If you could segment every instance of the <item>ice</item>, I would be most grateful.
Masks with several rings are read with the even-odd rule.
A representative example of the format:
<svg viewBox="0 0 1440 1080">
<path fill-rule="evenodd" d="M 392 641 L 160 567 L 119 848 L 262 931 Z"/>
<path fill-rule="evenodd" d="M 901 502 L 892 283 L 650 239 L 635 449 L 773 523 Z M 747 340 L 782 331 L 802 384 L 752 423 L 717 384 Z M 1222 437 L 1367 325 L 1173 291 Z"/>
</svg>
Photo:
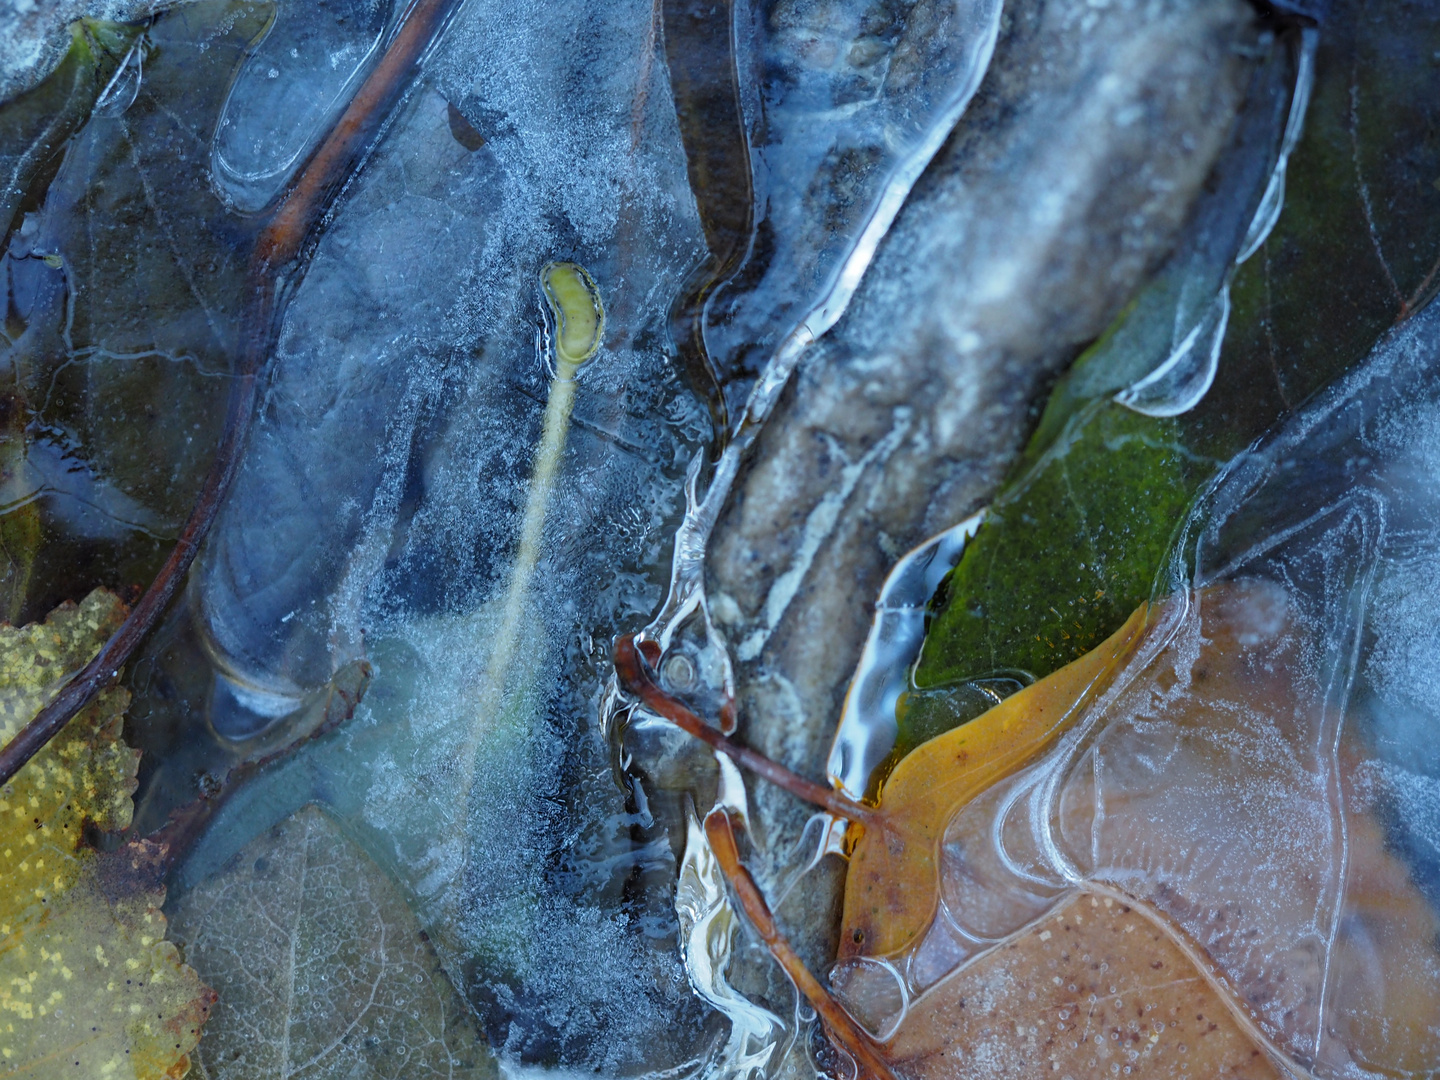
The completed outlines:
<svg viewBox="0 0 1440 1080">
<path fill-rule="evenodd" d="M 71 29 L 76 21 L 85 17 L 118 22 L 139 22 L 170 6 L 165 0 L 0 0 L 0 22 L 8 31 L 0 40 L 0 102 L 7 101 L 36 86 L 61 63 L 71 43 Z"/>
<path fill-rule="evenodd" d="M 1211 66 L 1211 55 L 1234 55 L 1221 41 L 1248 32 L 1228 5 L 1186 10 L 1196 25 L 1173 40 L 1168 18 L 1117 9 L 1075 34 L 1082 13 L 1059 7 L 999 44 L 992 73 L 998 90 L 961 127 L 895 223 L 844 319 L 806 355 L 717 520 L 705 567 L 712 610 L 741 662 L 790 678 L 808 711 L 829 718 L 859 657 L 871 621 L 853 599 L 878 593 L 888 570 L 905 551 L 971 515 L 1021 437 L 1007 403 L 1025 398 L 1022 386 L 1059 362 L 1056 350 L 1082 325 L 1097 334 L 1141 277 L 1140 263 L 1170 247 L 1219 151 L 1251 69 L 1227 68 L 1226 81 L 1202 80 L 1218 97 L 1211 108 L 1150 114 L 1156 127 L 1115 125 L 1113 115 L 1176 90 L 1176 64 Z M 1127 195 L 1115 193 L 1116 160 L 1158 145 L 1174 150 Z M 1110 214 L 1108 199 L 1147 206 L 1146 216 Z M 1095 129 L 1113 133 L 1115 142 L 1072 139 L 1070 133 Z M 1167 63 L 1147 68 L 1140 60 L 1162 55 Z"/>
<path fill-rule="evenodd" d="M 1178 416 L 1196 407 L 1211 387 L 1217 374 L 1231 307 L 1230 286 L 1236 269 L 1255 253 L 1270 234 L 1283 208 L 1288 160 L 1300 138 L 1311 94 L 1319 31 L 1309 27 L 1300 33 L 1288 65 L 1277 55 L 1271 60 L 1272 78 L 1284 67 L 1294 67 L 1284 123 L 1266 160 L 1272 160 L 1269 175 L 1258 195 L 1244 167 L 1230 170 L 1229 182 L 1218 185 L 1194 230 L 1195 239 L 1173 257 L 1156 282 L 1137 300 L 1137 309 L 1106 357 L 1113 376 L 1145 363 L 1149 370 L 1116 394 L 1115 401 L 1147 416 Z M 1263 108 L 1236 136 L 1239 144 L 1272 138 Z M 1243 220 L 1234 213 L 1254 206 L 1243 233 L 1235 229 Z M 1168 334 L 1156 328 L 1156 323 L 1169 323 Z"/>
<path fill-rule="evenodd" d="M 1440 601 L 1440 509 L 1432 478 L 1440 457 L 1440 310 L 1432 307 L 1388 334 L 1365 363 L 1260 447 L 1229 464 L 1190 516 L 1172 558 L 1167 595 L 1155 603 L 1138 651 L 1068 732 L 1032 765 L 973 800 L 951 820 L 941 848 L 940 914 L 920 939 L 887 961 L 904 974 L 904 996 L 889 1008 L 933 1013 L 991 948 L 1027 939 L 1043 921 L 1088 893 L 1133 904 L 1212 975 L 1250 1035 L 1306 1075 L 1321 1077 L 1429 1076 L 1440 1063 L 1440 827 L 1440 772 L 1434 748 L 1440 713 L 1431 674 L 1440 660 L 1432 612 Z M 860 973 L 847 984 L 859 1012 L 884 1012 Z"/>
<path fill-rule="evenodd" d="M 706 1065 L 707 1076 L 732 1076 L 740 1080 L 765 1076 L 767 1067 L 782 1059 L 794 1034 L 779 1017 L 740 995 L 725 979 L 741 924 L 729 903 L 725 879 L 704 835 L 703 827 L 691 807 L 688 812 L 684 854 L 677 885 L 675 901 L 686 968 L 693 990 L 728 1018 L 732 1026 L 724 1044 Z M 726 760 L 720 766 L 727 774 L 722 782 L 739 812 L 744 814 L 744 787 L 734 766 Z"/>
<path fill-rule="evenodd" d="M 1097 334 L 1121 307 L 1150 262 L 1169 250 L 1223 144 L 1253 68 L 1238 57 L 1254 43 L 1248 13 L 1220 3 L 1185 9 L 1116 4 L 1099 16 L 1081 4 L 1049 6 L 1036 20 L 1017 23 L 997 45 L 990 71 L 994 93 L 978 96 L 886 234 L 839 321 L 814 344 L 809 321 L 789 336 L 766 364 L 732 440 L 677 538 L 670 599 L 646 632 L 663 648 L 661 678 L 677 656 L 702 677 L 667 685 L 723 724 L 739 717 L 746 741 L 797 769 L 817 769 L 871 626 L 871 601 L 904 551 L 969 516 L 1020 443 L 1027 382 L 1073 355 L 1065 341 Z M 783 794 L 761 787 L 752 802 L 761 881 L 783 882 L 833 840 Z M 698 773 L 642 722 L 629 726 L 626 744 L 658 804 L 674 800 L 680 779 Z M 789 897 L 821 911 L 840 886 L 821 858 L 816 873 Z M 805 951 L 824 956 L 824 923 L 781 909 L 778 915 Z M 855 761 L 889 752 L 879 723 L 863 736 Z M 732 984 L 764 984 L 751 958 L 735 956 Z M 888 621 L 908 639 L 923 618 L 916 608 Z M 817 332 L 839 311 L 815 305 Z M 1205 105 L 1178 90 L 1205 87 Z M 1136 181 L 1118 195 L 1115 176 Z M 1116 165 L 1145 158 L 1145 168 Z"/>
<path fill-rule="evenodd" d="M 436 438 L 434 417 L 462 393 L 464 382 L 451 357 L 460 322 L 454 310 L 465 298 L 463 266 L 490 239 L 498 212 L 494 157 L 469 153 L 449 134 L 444 101 L 429 93 L 416 98 L 409 123 L 402 123 L 364 175 L 354 195 L 321 244 L 303 285 L 288 308 L 273 370 L 236 485 L 203 557 L 192 591 L 213 650 L 230 683 L 280 699 L 268 715 L 285 715 L 284 703 L 326 684 L 333 671 L 358 655 L 362 647 L 354 627 L 340 626 L 331 603 L 346 574 L 376 574 L 392 546 L 359 548 L 368 526 L 390 528 L 403 496 L 411 454 L 425 451 L 413 441 Z M 217 714 L 213 721 L 224 736 L 250 735 L 244 715 Z M 531 431 L 524 429 L 509 448 L 521 473 Z M 496 485 L 494 500 L 514 500 L 514 486 Z M 423 271 L 425 266 L 454 269 L 437 281 Z"/>
<path fill-rule="evenodd" d="M 891 20 L 852 4 L 772 4 L 763 25 L 741 25 L 742 83 L 762 107 L 755 157 L 767 248 L 714 309 L 714 345 L 742 376 L 772 357 L 739 440 L 701 505 L 708 409 L 667 360 L 672 305 L 705 252 L 661 54 L 666 4 L 524 5 L 467 2 L 285 291 L 285 315 L 239 480 L 176 616 L 135 666 L 150 706 L 194 692 L 177 728 L 224 764 L 280 747 L 368 665 L 370 685 L 354 716 L 238 786 L 178 876 L 177 893 L 202 882 L 277 822 L 314 802 L 397 883 L 512 1074 L 533 1063 L 612 1077 L 719 1060 L 730 1074 L 776 1065 L 797 1034 L 785 983 L 753 962 L 689 816 L 672 814 L 680 787 L 710 793 L 684 766 L 663 796 L 650 759 L 623 776 L 599 721 L 609 642 L 653 613 L 688 479 L 693 503 L 676 551 L 692 588 L 714 585 L 714 611 L 744 665 L 737 681 L 720 644 L 666 636 L 665 684 L 739 691 L 750 741 L 815 771 L 886 570 L 907 548 L 970 512 L 1022 440 L 1031 391 L 1104 326 L 1175 237 L 1216 157 L 1258 52 L 1249 12 L 1235 5 L 1055 4 L 1010 29 L 992 95 L 896 216 L 985 70 L 999 6 L 916 3 Z M 261 20 L 249 5 L 198 4 L 156 22 L 123 65 L 4 270 L 25 326 L 13 358 L 45 413 L 27 465 L 74 516 L 69 531 L 121 534 L 162 554 L 210 448 L 197 421 L 222 395 L 253 217 L 227 211 L 260 209 L 280 191 L 376 47 L 388 7 L 288 4 L 241 65 Z M 1033 910 L 1061 887 L 1036 838 L 1007 817 L 1003 852 L 947 893 L 955 936 L 929 941 L 921 983 L 951 969 L 965 949 L 1004 933 L 1004 906 L 972 903 L 1022 880 Z M 755 798 L 759 871 L 814 962 L 837 878 L 775 872 L 797 832 L 815 852 L 781 794 Z M 558 259 L 586 267 L 605 303 L 607 332 L 598 354 L 563 384 L 545 335 L 541 268 Z M 871 715 L 890 710 L 937 566 L 920 555 L 892 580 L 876 645 Z M 1428 773 L 1407 784 L 1400 751 L 1362 775 L 1394 805 L 1387 827 L 1416 852 L 1430 851 Z M 146 780 L 150 825 L 167 807 L 156 791 L 194 791 L 193 759 L 177 753 Z M 1036 805 L 1037 773 L 975 813 Z M 1406 747 L 1412 712 L 1377 710 L 1371 726 Z M 674 852 L 684 845 L 680 919 L 689 971 L 675 957 Z M 144 384 L 158 422 L 121 424 Z M 872 741 L 840 767 L 855 776 L 882 753 Z M 164 651 L 195 627 L 205 652 Z M 693 989 L 734 1021 L 729 1039 Z M 1384 654 L 1403 658 L 1427 646 L 1404 638 Z M 682 596 L 681 617 L 707 604 L 703 591 Z M 886 1002 L 907 989 L 887 967 Z"/>
<path fill-rule="evenodd" d="M 713 1030 L 678 961 L 668 888 L 676 869 L 664 827 L 617 784 L 596 708 L 610 640 L 648 615 L 663 595 L 653 571 L 680 516 L 685 469 L 707 431 L 707 414 L 665 356 L 669 305 L 704 248 L 648 1 L 576 10 L 545 5 L 466 4 L 427 63 L 425 77 L 346 196 L 289 305 L 245 463 L 191 587 L 218 677 L 208 719 L 239 751 L 283 735 L 345 665 L 362 659 L 374 666 L 367 695 L 352 720 L 240 790 L 214 823 L 184 879 L 199 880 L 237 845 L 306 801 L 320 801 L 405 890 L 453 980 L 478 1012 L 496 1049 L 510 1060 L 625 1074 L 687 1062 Z M 605 341 L 577 373 L 558 370 L 547 352 L 541 267 L 568 260 L 588 270 L 605 305 Z M 556 413 L 541 451 L 545 407 L 572 377 L 573 409 Z"/>
<path fill-rule="evenodd" d="M 726 378 L 746 373 L 731 389 L 748 388 L 749 397 L 703 497 L 692 508 L 677 537 L 669 598 L 647 632 L 668 648 L 680 627 L 699 610 L 705 627 L 711 627 L 701 582 L 703 552 L 747 450 L 763 427 L 800 358 L 843 314 L 911 189 L 961 117 L 987 69 L 998 29 L 1000 6 L 990 0 L 959 0 L 952 12 L 946 3 L 917 3 L 904 16 L 854 4 L 798 1 L 753 14 L 757 24 L 738 34 L 752 52 L 741 64 L 740 97 L 763 134 L 752 169 L 763 189 L 757 196 L 760 214 L 742 277 L 705 301 L 702 334 L 712 362 Z M 733 699 L 729 661 L 711 628 L 687 646 L 717 672 L 710 689 Z M 754 101 L 749 79 L 756 79 L 761 101 Z"/>
<path fill-rule="evenodd" d="M 928 604 L 945 575 L 957 564 L 966 542 L 978 529 L 983 515 L 977 514 L 904 555 L 890 572 L 875 604 L 876 614 L 850 688 L 832 746 L 827 771 L 832 781 L 854 798 L 863 798 L 876 771 L 893 750 L 897 734 L 896 710 L 901 694 L 910 690 L 910 674 L 924 639 Z"/>
<path fill-rule="evenodd" d="M 997 45 L 990 71 L 993 93 L 979 96 L 887 232 L 852 297 L 838 288 L 847 310 L 823 337 L 811 342 L 840 312 L 824 303 L 778 347 L 756 382 L 737 430 L 677 537 L 670 597 L 646 632 L 662 647 L 661 682 L 724 725 L 738 719 L 747 742 L 805 772 L 822 761 L 887 573 L 906 550 L 969 516 L 1021 438 L 1022 383 L 1069 356 L 1069 334 L 1098 333 L 1138 283 L 1143 266 L 1169 249 L 1224 141 L 1253 69 L 1238 58 L 1252 43 L 1249 15 L 1226 4 L 1179 10 L 1123 4 L 1098 15 L 1079 4 L 1050 6 L 1035 20 L 1016 24 Z M 838 895 L 839 873 L 826 876 L 835 839 L 784 795 L 761 786 L 752 801 L 754 832 L 765 840 L 755 862 L 763 883 L 793 882 L 797 867 L 817 867 L 777 915 L 805 952 L 827 962 L 826 922 L 807 917 Z M 893 723 L 882 702 L 899 689 L 924 610 L 897 599 L 872 632 L 876 660 L 862 706 L 874 723 L 845 728 L 850 760 L 834 763 L 859 784 L 863 765 L 887 754 Z M 628 726 L 626 744 L 659 805 L 676 800 L 679 784 L 703 772 L 642 721 Z M 768 961 L 736 954 L 731 985 L 761 985 L 763 997 Z M 1200 107 L 1177 91 L 1199 85 L 1210 95 Z M 679 658 L 689 678 L 668 682 L 668 666 Z M 1123 196 L 1116 193 L 1116 175 L 1136 180 Z M 1144 156 L 1148 165 L 1131 170 L 1115 164 Z"/>
<path fill-rule="evenodd" d="M 1142 414 L 1161 417 L 1179 415 L 1195 407 L 1210 389 L 1218 370 L 1220 357 L 1231 306 L 1228 280 L 1222 285 L 1213 300 L 1161 364 L 1143 378 L 1116 395 L 1116 401 Z"/>
<path fill-rule="evenodd" d="M 388 0 L 281 0 L 269 25 L 232 84 L 212 141 L 211 160 L 214 182 L 230 204 L 243 212 L 256 212 L 275 199 L 358 86 L 382 40 L 392 5 Z"/>
<path fill-rule="evenodd" d="M 706 339 L 718 367 L 728 373 L 747 360 L 752 369 L 802 322 L 808 338 L 819 337 L 839 318 L 915 181 L 939 148 L 981 82 L 995 44 L 1002 6 L 994 0 L 923 0 L 890 10 L 854 0 L 788 0 L 756 9 L 738 29 L 742 71 L 753 79 L 754 170 L 759 180 L 756 244 L 744 277 L 757 281 L 712 300 Z"/>
<path fill-rule="evenodd" d="M 264 23 L 250 8 L 213 2 L 186 8 L 186 21 L 171 17 L 132 31 L 97 30 L 85 48 L 116 50 L 98 67 L 81 64 L 63 77 L 71 94 L 60 129 L 43 131 L 12 162 L 11 191 L 24 213 L 3 257 L 2 276 L 16 305 L 0 345 L 0 356 L 24 434 L 9 445 L 28 459 L 15 478 L 44 520 L 47 542 L 38 554 L 24 618 L 105 581 L 111 586 L 150 581 L 189 510 L 213 450 L 213 432 L 225 397 L 242 287 L 249 224 L 228 221 L 210 186 L 203 138 L 190 127 L 195 116 L 212 122 L 248 40 Z"/>
</svg>

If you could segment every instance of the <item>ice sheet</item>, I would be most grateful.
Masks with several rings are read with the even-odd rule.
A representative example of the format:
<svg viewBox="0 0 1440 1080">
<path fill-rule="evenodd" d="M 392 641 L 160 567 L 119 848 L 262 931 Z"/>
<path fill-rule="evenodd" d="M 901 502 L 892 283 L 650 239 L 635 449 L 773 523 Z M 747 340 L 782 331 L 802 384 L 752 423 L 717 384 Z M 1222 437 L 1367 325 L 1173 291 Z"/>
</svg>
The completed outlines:
<svg viewBox="0 0 1440 1080">
<path fill-rule="evenodd" d="M 940 911 L 928 932 L 888 963 L 902 974 L 903 994 L 889 1012 L 945 998 L 945 986 L 994 948 L 1021 939 L 1054 909 L 1086 891 L 1137 906 L 1205 967 L 1244 1029 L 1300 1070 L 1316 1077 L 1425 1076 L 1440 1064 L 1440 967 L 1435 733 L 1440 726 L 1429 673 L 1438 661 L 1434 628 L 1440 512 L 1431 478 L 1440 455 L 1440 309 L 1431 308 L 1388 334 L 1363 366 L 1304 411 L 1265 445 L 1232 461 L 1193 512 L 1173 554 L 1167 593 L 1153 608 L 1143 642 L 1125 668 L 1060 741 L 1027 768 L 959 810 L 941 843 Z M 867 995 L 863 970 L 849 982 L 858 1010 L 882 1013 L 893 991 Z"/>
</svg>

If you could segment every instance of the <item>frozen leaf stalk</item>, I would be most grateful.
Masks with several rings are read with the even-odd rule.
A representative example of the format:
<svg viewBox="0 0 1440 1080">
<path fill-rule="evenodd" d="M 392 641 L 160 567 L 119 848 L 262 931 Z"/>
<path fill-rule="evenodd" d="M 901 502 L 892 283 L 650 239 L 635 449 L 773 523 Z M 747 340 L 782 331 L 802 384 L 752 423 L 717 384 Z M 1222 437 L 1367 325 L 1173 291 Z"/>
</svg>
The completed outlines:
<svg viewBox="0 0 1440 1080">
<path fill-rule="evenodd" d="M 215 998 L 166 938 L 166 921 L 159 909 L 165 896 L 152 870 L 163 850 L 141 839 L 104 854 L 84 842 L 86 827 L 112 832 L 129 826 L 138 757 L 119 737 L 129 692 L 113 687 L 98 696 L 0 792 L 0 1076 L 182 1077 Z M 0 744 L 9 739 L 35 714 L 61 679 L 86 664 L 125 616 L 124 607 L 115 595 L 98 589 L 79 605 L 63 604 L 44 621 L 18 629 L 0 625 Z"/>
</svg>

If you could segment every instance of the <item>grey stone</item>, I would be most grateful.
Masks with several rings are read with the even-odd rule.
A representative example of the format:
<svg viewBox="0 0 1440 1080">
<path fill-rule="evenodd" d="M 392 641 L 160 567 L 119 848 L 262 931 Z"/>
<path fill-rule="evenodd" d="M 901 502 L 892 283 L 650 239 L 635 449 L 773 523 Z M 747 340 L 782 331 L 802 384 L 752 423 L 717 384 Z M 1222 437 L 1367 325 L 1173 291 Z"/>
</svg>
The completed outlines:
<svg viewBox="0 0 1440 1080">
<path fill-rule="evenodd" d="M 706 585 L 714 618 L 732 647 L 742 739 L 800 771 L 818 777 L 884 576 L 899 554 L 981 508 L 1024 443 L 1038 396 L 1053 377 L 1108 325 L 1175 244 L 1242 106 L 1261 35 L 1253 10 L 1237 0 L 1180 3 L 1163 0 L 1042 0 L 1010 6 L 985 84 L 887 236 L 843 320 L 804 357 L 730 493 L 707 553 Z M 752 803 L 772 875 L 791 854 L 810 811 L 779 791 L 757 784 Z M 801 950 L 823 955 L 830 926 L 796 926 Z"/>
</svg>

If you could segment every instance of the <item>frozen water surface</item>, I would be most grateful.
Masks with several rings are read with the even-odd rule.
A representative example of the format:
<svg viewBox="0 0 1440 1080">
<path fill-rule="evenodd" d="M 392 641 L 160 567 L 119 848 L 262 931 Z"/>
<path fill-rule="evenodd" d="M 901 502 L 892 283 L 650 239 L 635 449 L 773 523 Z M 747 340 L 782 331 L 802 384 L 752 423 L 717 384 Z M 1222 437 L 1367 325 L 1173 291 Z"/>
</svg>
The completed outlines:
<svg viewBox="0 0 1440 1080">
<path fill-rule="evenodd" d="M 716 1025 L 690 990 L 676 950 L 672 896 L 642 887 L 651 870 L 673 881 L 673 855 L 664 831 L 616 780 L 595 707 L 611 639 L 653 611 L 663 592 L 656 571 L 679 516 L 685 467 L 708 434 L 707 416 L 666 356 L 669 303 L 704 249 L 649 3 L 574 12 L 467 5 L 319 238 L 303 278 L 292 283 L 243 467 L 179 608 L 138 664 L 140 737 L 153 750 L 139 817 L 148 830 L 240 762 L 279 748 L 370 676 L 363 706 L 340 730 L 238 786 L 177 879 L 191 884 L 305 804 L 318 802 L 400 885 L 455 984 L 507 1056 L 623 1073 L 680 1065 L 704 1053 Z M 71 144 L 41 207 L 30 209 L 5 267 L 23 316 L 7 323 L 6 355 L 39 422 L 21 475 L 96 574 L 122 582 L 147 580 L 186 511 L 210 450 L 236 332 L 253 219 L 234 216 L 212 184 L 212 132 L 241 105 L 226 89 L 280 38 L 285 11 L 258 45 L 270 8 L 214 2 L 183 7 L 145 32 L 145 68 L 135 94 L 96 114 Z M 606 306 L 605 340 L 566 386 L 574 401 L 558 431 L 548 495 L 529 516 L 546 404 L 557 394 L 539 271 L 555 259 L 585 266 Z M 277 77 L 303 98 L 313 71 L 277 63 Z M 522 524 L 539 538 L 521 559 Z M 256 112 L 247 124 L 299 120 Z"/>
<path fill-rule="evenodd" d="M 839 318 L 910 190 L 963 111 L 988 67 L 1002 10 L 997 0 L 927 0 L 899 5 L 881 5 L 855 0 L 783 0 L 758 6 L 737 18 L 740 69 L 756 80 L 747 102 L 753 115 L 758 211 L 751 265 L 742 271 L 742 281 L 712 300 L 707 340 L 721 370 L 729 371 L 755 351 L 770 351 L 802 323 L 809 338 L 818 337 Z"/>
<path fill-rule="evenodd" d="M 1431 309 L 1390 333 L 1364 365 L 1258 449 L 1232 462 L 1194 511 L 1174 556 L 1169 596 L 1155 603 L 1140 645 L 1117 677 L 1039 761 L 970 802 L 951 821 L 940 844 L 940 907 L 931 928 L 906 952 L 849 972 L 857 1010 L 880 1029 L 943 1011 L 951 995 L 977 991 L 966 972 L 993 948 L 1017 940 L 1080 892 L 1123 901 L 1149 914 L 1222 988 L 1242 1029 L 1309 1076 L 1429 1076 L 1440 1052 L 1440 914 L 1437 910 L 1435 704 L 1430 673 L 1438 659 L 1433 619 L 1437 509 L 1431 477 L 1440 451 L 1436 365 L 1440 313 Z"/>
<path fill-rule="evenodd" d="M 245 789 L 214 825 L 208 858 L 312 798 L 330 807 L 407 890 L 451 975 L 480 1009 L 497 1050 L 622 1072 L 684 1062 L 700 1043 L 700 1017 L 673 952 L 673 922 L 626 884 L 671 850 L 615 783 L 595 714 L 599 668 L 616 631 L 651 610 L 661 595 L 650 568 L 677 515 L 683 469 L 706 431 L 703 414 L 665 356 L 667 306 L 703 247 L 649 3 L 610 5 L 589 12 L 469 3 L 430 62 L 430 86 L 417 90 L 351 193 L 288 307 L 270 381 L 241 474 L 191 587 L 194 609 L 217 669 L 211 717 L 220 735 L 244 742 L 298 710 L 348 664 L 367 659 L 374 674 L 354 720 Z M 548 360 L 540 269 L 558 258 L 587 269 L 605 305 L 605 340 L 578 373 Z M 548 499 L 535 500 L 545 407 L 564 379 L 574 405 L 560 424 Z M 472 150 L 455 136 L 455 110 L 484 141 Z M 522 521 L 539 546 L 521 544 Z"/>
<path fill-rule="evenodd" d="M 512 1075 L 751 1076 L 811 1070 L 804 1011 L 734 910 L 696 817 L 714 800 L 750 817 L 756 871 L 812 967 L 829 964 L 841 876 L 836 831 L 709 760 L 654 718 L 624 711 L 608 686 L 614 636 L 651 624 L 662 682 L 772 754 L 820 776 L 823 744 L 843 715 L 831 778 L 858 794 L 887 754 L 934 588 L 1023 438 L 1038 392 L 1131 301 L 1137 343 L 1119 340 L 1098 392 L 1155 417 L 1189 411 L 1214 380 L 1236 261 L 1261 256 L 1306 112 L 1315 29 L 1271 33 L 1243 4 L 864 2 L 521 4 L 466 0 L 282 290 L 283 312 L 239 478 L 174 611 L 134 664 L 130 737 L 147 750 L 136 821 L 146 831 L 240 766 L 172 879 L 174 910 L 208 912 L 187 940 L 218 941 L 266 912 L 263 899 L 223 926 L 227 896 L 263 894 L 262 850 L 345 867 L 389 924 L 424 928 L 405 964 L 437 962 Z M 1231 466 L 1193 515 L 1139 654 L 1059 745 L 958 814 L 944 836 L 940 916 L 910 951 L 837 973 L 857 1013 L 887 1038 L 984 974 L 985 1002 L 1020 993 L 1002 950 L 1101 897 L 1137 905 L 1177 965 L 1202 957 L 1230 1000 L 1234 1031 L 1318 1076 L 1423 1075 L 1440 1058 L 1435 907 L 1440 897 L 1436 509 L 1429 493 L 1440 458 L 1433 313 L 1398 327 L 1362 371 Z M 143 583 L 170 546 L 209 458 L 246 297 L 245 264 L 257 230 L 389 39 L 400 4 L 203 1 L 113 34 L 87 105 L 46 172 L 7 144 L 4 357 L 14 378 L 0 403 L 6 514 L 34 506 L 53 536 L 6 615 L 53 606 L 74 583 Z M 543 274 L 556 263 L 577 265 L 605 311 L 594 356 L 565 355 Z M 990 1077 L 1021 1058 L 995 1034 L 965 1066 Z M 719 386 L 684 366 L 680 326 L 695 325 Z M 726 143 L 744 182 L 706 180 L 703 148 Z M 356 927 L 321 909 L 319 937 L 350 940 Z M 978 708 L 1019 685 L 973 686 Z M 323 944 L 302 965 L 327 977 Z"/>
<path fill-rule="evenodd" d="M 214 181 L 228 201 L 241 211 L 257 211 L 276 197 L 353 93 L 382 40 L 391 5 L 383 0 L 320 0 L 307 4 L 282 3 L 232 85 L 214 135 L 211 159 Z"/>
</svg>

